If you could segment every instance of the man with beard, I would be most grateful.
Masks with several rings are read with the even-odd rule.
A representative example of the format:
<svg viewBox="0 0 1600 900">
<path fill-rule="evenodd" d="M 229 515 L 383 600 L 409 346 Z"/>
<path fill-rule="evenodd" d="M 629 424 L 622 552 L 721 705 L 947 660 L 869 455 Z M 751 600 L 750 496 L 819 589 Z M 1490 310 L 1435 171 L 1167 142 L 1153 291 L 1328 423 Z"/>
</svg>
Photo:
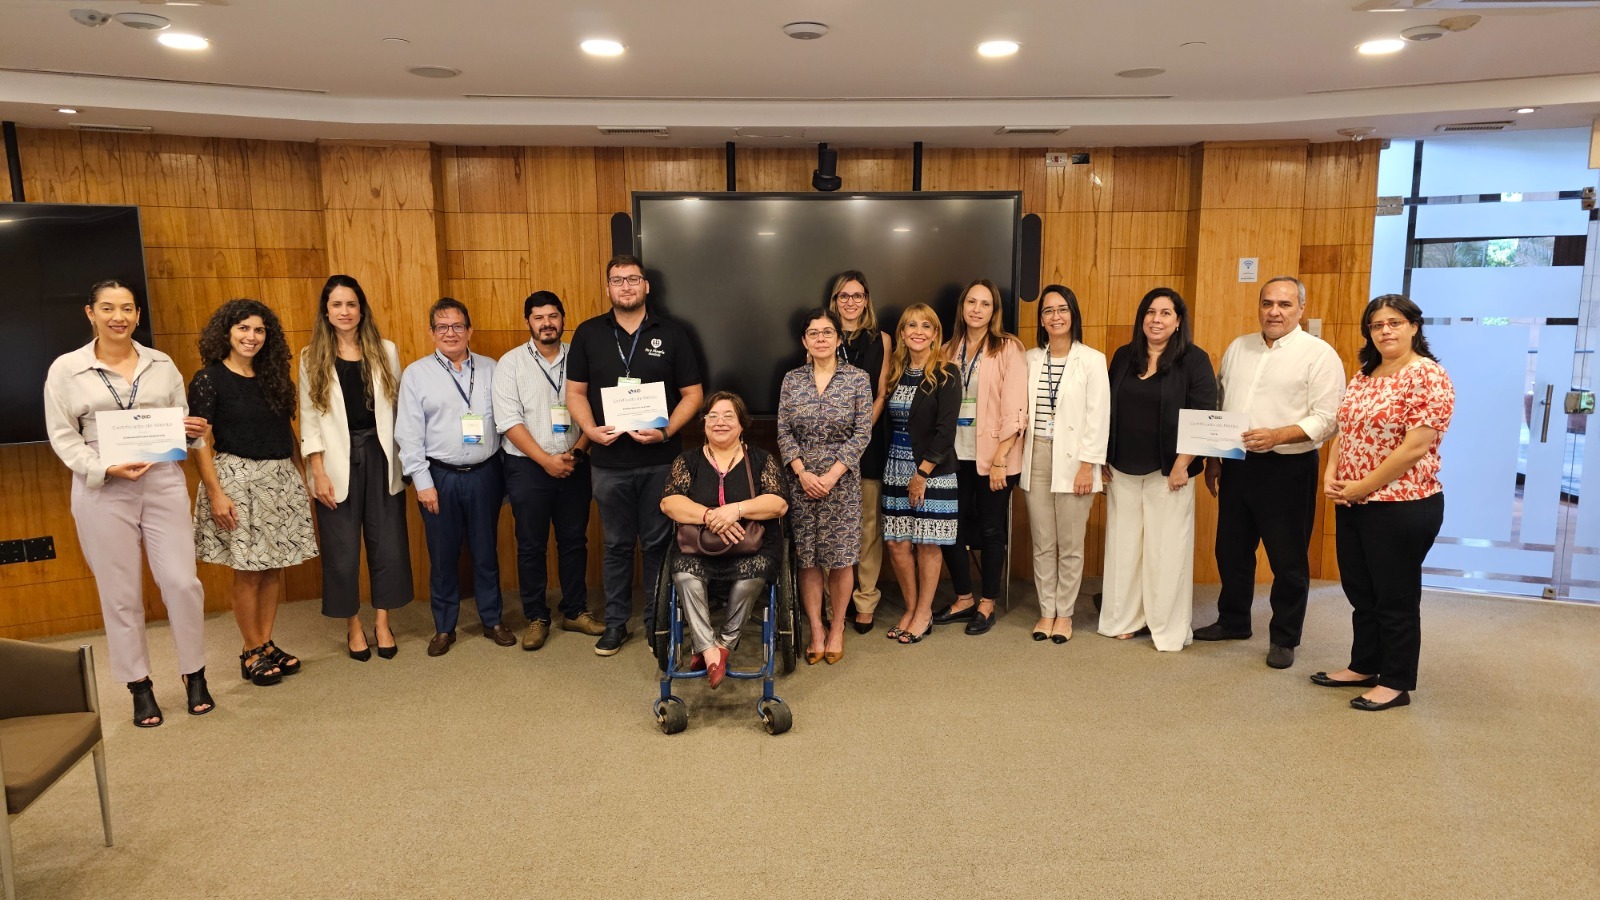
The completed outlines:
<svg viewBox="0 0 1600 900">
<path fill-rule="evenodd" d="M 597 655 L 614 656 L 628 637 L 635 541 L 642 547 L 646 599 L 644 617 L 646 630 L 652 626 L 656 582 L 674 533 L 671 522 L 660 510 L 667 474 L 681 447 L 676 435 L 698 413 L 703 397 L 700 368 L 685 330 L 669 320 L 648 313 L 645 300 L 650 290 L 641 261 L 631 255 L 618 255 L 606 263 L 605 272 L 610 311 L 583 322 L 574 332 L 568 366 L 568 397 L 572 420 L 592 442 L 592 480 L 594 497 L 602 520 L 604 543 L 605 630 L 594 648 Z M 648 389 L 660 384 L 668 407 L 666 426 L 625 430 L 607 423 L 603 390 L 621 385 Z"/>
<path fill-rule="evenodd" d="M 548 538 L 554 525 L 564 630 L 597 636 L 604 632 L 604 624 L 587 609 L 587 535 L 591 498 L 588 440 L 573 423 L 566 404 L 569 345 L 563 342 L 564 308 L 559 296 L 549 291 L 537 291 L 525 298 L 524 315 L 531 339 L 502 356 L 495 370 L 494 391 L 495 420 L 506 448 L 505 482 L 515 521 L 519 586 L 523 611 L 530 624 L 521 644 L 525 651 L 539 650 L 549 637 L 551 614 L 546 598 Z"/>
</svg>

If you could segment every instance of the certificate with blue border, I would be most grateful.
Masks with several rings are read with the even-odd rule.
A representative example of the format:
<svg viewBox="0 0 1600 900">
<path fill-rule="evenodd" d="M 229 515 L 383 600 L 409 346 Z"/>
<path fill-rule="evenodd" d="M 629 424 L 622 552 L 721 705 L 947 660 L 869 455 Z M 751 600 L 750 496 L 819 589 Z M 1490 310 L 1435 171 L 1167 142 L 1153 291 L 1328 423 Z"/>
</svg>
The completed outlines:
<svg viewBox="0 0 1600 900">
<path fill-rule="evenodd" d="M 173 408 L 139 408 L 128 410 L 105 410 L 97 412 L 95 418 L 98 453 L 103 465 L 109 466 L 133 463 L 149 463 L 184 460 L 188 454 L 182 409 Z"/>
</svg>

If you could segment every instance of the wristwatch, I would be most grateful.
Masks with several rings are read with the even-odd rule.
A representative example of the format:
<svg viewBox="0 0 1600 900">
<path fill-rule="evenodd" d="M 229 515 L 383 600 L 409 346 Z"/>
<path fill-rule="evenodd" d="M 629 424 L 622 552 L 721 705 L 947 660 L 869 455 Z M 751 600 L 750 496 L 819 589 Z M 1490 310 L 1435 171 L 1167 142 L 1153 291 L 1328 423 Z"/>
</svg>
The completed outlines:
<svg viewBox="0 0 1600 900">
<path fill-rule="evenodd" d="M 569 451 L 576 461 L 583 461 L 587 460 L 589 456 L 588 451 L 577 447 L 575 447 Z"/>
</svg>

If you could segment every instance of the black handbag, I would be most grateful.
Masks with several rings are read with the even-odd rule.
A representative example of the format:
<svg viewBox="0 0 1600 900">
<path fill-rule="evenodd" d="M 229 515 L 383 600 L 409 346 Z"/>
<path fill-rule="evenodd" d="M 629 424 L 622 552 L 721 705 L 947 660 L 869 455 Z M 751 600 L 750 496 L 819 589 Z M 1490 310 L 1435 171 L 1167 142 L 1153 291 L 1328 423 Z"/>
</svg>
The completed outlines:
<svg viewBox="0 0 1600 900">
<path fill-rule="evenodd" d="M 740 541 L 730 544 L 714 531 L 703 524 L 677 524 L 676 536 L 679 552 L 686 555 L 699 556 L 748 555 L 758 552 L 764 539 L 765 529 L 764 524 L 741 518 L 740 523 L 744 529 L 744 536 Z M 757 496 L 752 473 L 752 461 L 747 450 L 745 456 L 747 479 L 752 499 Z"/>
</svg>

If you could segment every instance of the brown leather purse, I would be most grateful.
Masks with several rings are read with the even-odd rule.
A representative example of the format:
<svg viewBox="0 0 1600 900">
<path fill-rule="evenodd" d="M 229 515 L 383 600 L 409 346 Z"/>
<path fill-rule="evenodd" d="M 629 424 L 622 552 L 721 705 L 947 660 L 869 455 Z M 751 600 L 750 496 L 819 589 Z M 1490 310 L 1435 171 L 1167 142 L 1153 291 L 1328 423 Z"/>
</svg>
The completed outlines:
<svg viewBox="0 0 1600 900">
<path fill-rule="evenodd" d="M 740 523 L 744 529 L 744 536 L 740 541 L 730 544 L 714 531 L 703 524 L 677 524 L 676 535 L 679 552 L 686 555 L 698 556 L 749 555 L 758 552 L 764 539 L 765 529 L 764 524 L 741 518 Z M 746 473 L 752 500 L 757 496 L 752 473 L 752 460 L 747 448 L 745 454 Z"/>
</svg>

